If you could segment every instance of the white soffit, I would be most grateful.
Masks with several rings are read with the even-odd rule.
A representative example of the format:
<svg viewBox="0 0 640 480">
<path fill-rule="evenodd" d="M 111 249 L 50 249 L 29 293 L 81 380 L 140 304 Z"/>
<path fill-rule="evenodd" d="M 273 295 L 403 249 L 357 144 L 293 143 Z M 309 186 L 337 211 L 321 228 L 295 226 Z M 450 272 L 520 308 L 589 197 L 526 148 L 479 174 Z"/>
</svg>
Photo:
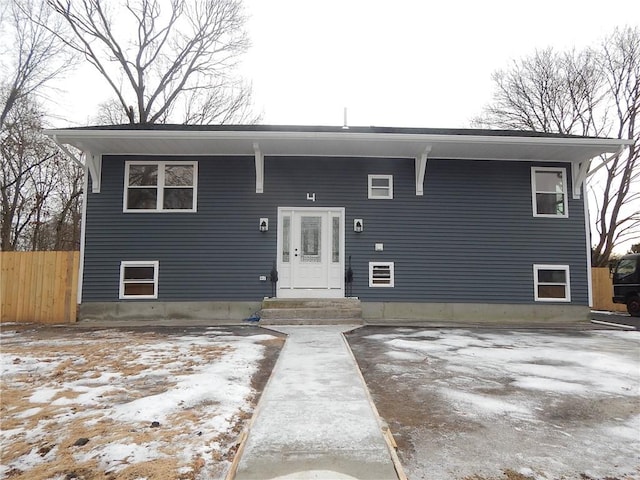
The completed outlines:
<svg viewBox="0 0 640 480">
<path fill-rule="evenodd" d="M 414 158 L 418 157 L 430 146 L 429 159 L 479 159 L 557 161 L 579 162 L 593 158 L 601 154 L 617 152 L 622 145 L 629 145 L 631 141 L 615 139 L 501 136 L 378 133 L 249 131 L 111 130 L 61 130 L 45 130 L 48 136 L 55 135 L 58 142 L 71 145 L 94 154 L 144 155 L 231 155 L 254 156 L 256 143 L 264 156 L 310 156 Z"/>
</svg>

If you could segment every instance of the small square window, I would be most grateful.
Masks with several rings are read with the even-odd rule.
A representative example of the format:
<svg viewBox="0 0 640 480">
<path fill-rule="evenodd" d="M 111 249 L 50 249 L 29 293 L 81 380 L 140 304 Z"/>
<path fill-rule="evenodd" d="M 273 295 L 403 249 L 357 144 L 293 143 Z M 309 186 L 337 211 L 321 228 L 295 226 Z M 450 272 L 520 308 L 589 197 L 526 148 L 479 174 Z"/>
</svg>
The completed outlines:
<svg viewBox="0 0 640 480">
<path fill-rule="evenodd" d="M 120 289 L 119 298 L 124 299 L 157 299 L 158 274 L 159 261 L 122 261 L 120 268 Z"/>
<path fill-rule="evenodd" d="M 369 262 L 369 287 L 394 287 L 394 262 Z"/>
<path fill-rule="evenodd" d="M 368 175 L 368 199 L 393 199 L 393 175 Z"/>
<path fill-rule="evenodd" d="M 570 291 L 570 274 L 568 265 L 533 265 L 534 281 L 535 301 L 564 302 L 568 302 L 571 300 Z"/>
<path fill-rule="evenodd" d="M 568 217 L 566 168 L 554 168 L 532 167 L 531 171 L 533 215 L 537 217 L 555 217 L 564 218 Z"/>
</svg>

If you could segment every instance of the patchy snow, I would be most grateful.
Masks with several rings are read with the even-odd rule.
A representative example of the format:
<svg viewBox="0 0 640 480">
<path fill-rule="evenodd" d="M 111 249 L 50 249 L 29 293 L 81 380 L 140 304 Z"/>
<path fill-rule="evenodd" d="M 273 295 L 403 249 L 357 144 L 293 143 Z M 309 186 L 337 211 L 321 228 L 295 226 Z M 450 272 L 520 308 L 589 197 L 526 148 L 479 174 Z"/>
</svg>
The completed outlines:
<svg viewBox="0 0 640 480">
<path fill-rule="evenodd" d="M 425 355 L 420 355 L 412 352 L 396 351 L 389 351 L 384 353 L 388 356 L 395 359 L 401 360 L 416 361 L 420 361 L 425 359 Z"/>
<path fill-rule="evenodd" d="M 516 331 L 481 329 L 422 329 L 404 330 L 379 328 L 372 334 L 363 334 L 362 355 L 373 341 L 372 352 L 382 352 L 381 362 L 369 357 L 381 389 L 388 389 L 388 396 L 404 398 L 408 405 L 400 402 L 398 408 L 406 408 L 385 418 L 411 447 L 401 455 L 409 478 L 437 480 L 471 478 L 501 478 L 506 469 L 536 480 L 575 478 L 640 480 L 640 331 Z M 410 412 L 421 412 L 404 423 Z"/>
<path fill-rule="evenodd" d="M 111 472 L 118 472 L 132 464 L 154 460 L 167 456 L 159 451 L 163 446 L 161 442 L 151 442 L 146 444 L 128 443 L 117 443 L 105 445 L 97 455 L 92 451 L 87 453 L 77 454 L 73 457 L 80 463 L 86 463 L 95 458 L 98 460 L 98 465 L 101 470 Z"/>
<path fill-rule="evenodd" d="M 0 479 L 23 475 L 27 478 L 66 478 L 68 473 L 79 470 L 110 472 L 117 478 L 162 479 L 185 474 L 189 478 L 223 478 L 229 465 L 232 448 L 244 421 L 250 417 L 256 392 L 251 388 L 251 381 L 264 357 L 265 342 L 277 337 L 268 334 L 238 335 L 228 329 L 206 328 L 195 334 L 179 334 L 109 330 L 95 331 L 69 330 L 51 331 L 46 335 L 37 335 L 32 332 L 3 332 L 0 365 L 3 422 L 0 434 Z M 90 440 L 84 445 L 73 445 L 81 436 Z"/>
</svg>

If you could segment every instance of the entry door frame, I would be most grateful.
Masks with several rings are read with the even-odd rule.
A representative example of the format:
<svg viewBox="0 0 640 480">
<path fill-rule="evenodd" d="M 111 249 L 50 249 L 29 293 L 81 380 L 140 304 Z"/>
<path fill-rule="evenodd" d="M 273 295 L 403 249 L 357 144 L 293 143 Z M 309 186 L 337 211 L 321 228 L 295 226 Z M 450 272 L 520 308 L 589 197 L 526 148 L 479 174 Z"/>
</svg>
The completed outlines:
<svg viewBox="0 0 640 480">
<path fill-rule="evenodd" d="M 279 281 L 275 295 L 280 298 L 344 298 L 345 292 L 344 278 L 345 258 L 345 207 L 278 207 L 277 248 L 277 265 Z M 326 283 L 320 287 L 312 288 L 302 288 L 296 285 L 295 273 L 296 269 L 293 245 L 300 241 L 299 237 L 293 239 L 294 231 L 298 231 L 293 224 L 296 215 L 305 213 L 315 214 L 322 214 L 326 220 L 327 225 L 325 229 L 328 233 L 320 238 L 326 238 L 327 245 L 323 245 L 322 250 L 328 262 Z M 332 220 L 334 216 L 339 216 L 339 262 L 332 262 L 331 254 L 332 250 Z M 286 215 L 290 217 L 289 231 L 290 241 L 289 262 L 283 261 L 283 246 L 284 242 L 283 225 L 283 219 Z"/>
</svg>

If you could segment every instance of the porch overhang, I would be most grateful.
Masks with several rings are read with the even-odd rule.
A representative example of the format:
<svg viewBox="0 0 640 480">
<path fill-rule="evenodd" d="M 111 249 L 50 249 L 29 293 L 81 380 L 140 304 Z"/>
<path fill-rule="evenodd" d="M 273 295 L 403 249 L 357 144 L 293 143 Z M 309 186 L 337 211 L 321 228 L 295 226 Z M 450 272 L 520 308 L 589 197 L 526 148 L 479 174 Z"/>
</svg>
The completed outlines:
<svg viewBox="0 0 640 480">
<path fill-rule="evenodd" d="M 525 132 L 455 129 L 389 129 L 373 127 L 351 127 L 347 129 L 332 127 L 222 126 L 207 127 L 152 125 L 148 126 L 129 126 L 95 127 L 47 130 L 43 133 L 55 138 L 59 144 L 71 145 L 83 151 L 87 159 L 93 158 L 90 172 L 94 183 L 100 184 L 99 178 L 102 160 L 107 155 L 134 155 L 247 156 L 254 157 L 256 173 L 256 193 L 262 193 L 264 178 L 264 158 L 269 156 L 406 158 L 415 159 L 416 195 L 422 194 L 428 158 L 447 160 L 487 160 L 553 162 L 571 162 L 574 182 L 574 195 L 579 195 L 582 184 L 589 174 L 591 160 L 601 155 L 615 153 L 633 142 L 628 140 L 554 135 Z"/>
</svg>

